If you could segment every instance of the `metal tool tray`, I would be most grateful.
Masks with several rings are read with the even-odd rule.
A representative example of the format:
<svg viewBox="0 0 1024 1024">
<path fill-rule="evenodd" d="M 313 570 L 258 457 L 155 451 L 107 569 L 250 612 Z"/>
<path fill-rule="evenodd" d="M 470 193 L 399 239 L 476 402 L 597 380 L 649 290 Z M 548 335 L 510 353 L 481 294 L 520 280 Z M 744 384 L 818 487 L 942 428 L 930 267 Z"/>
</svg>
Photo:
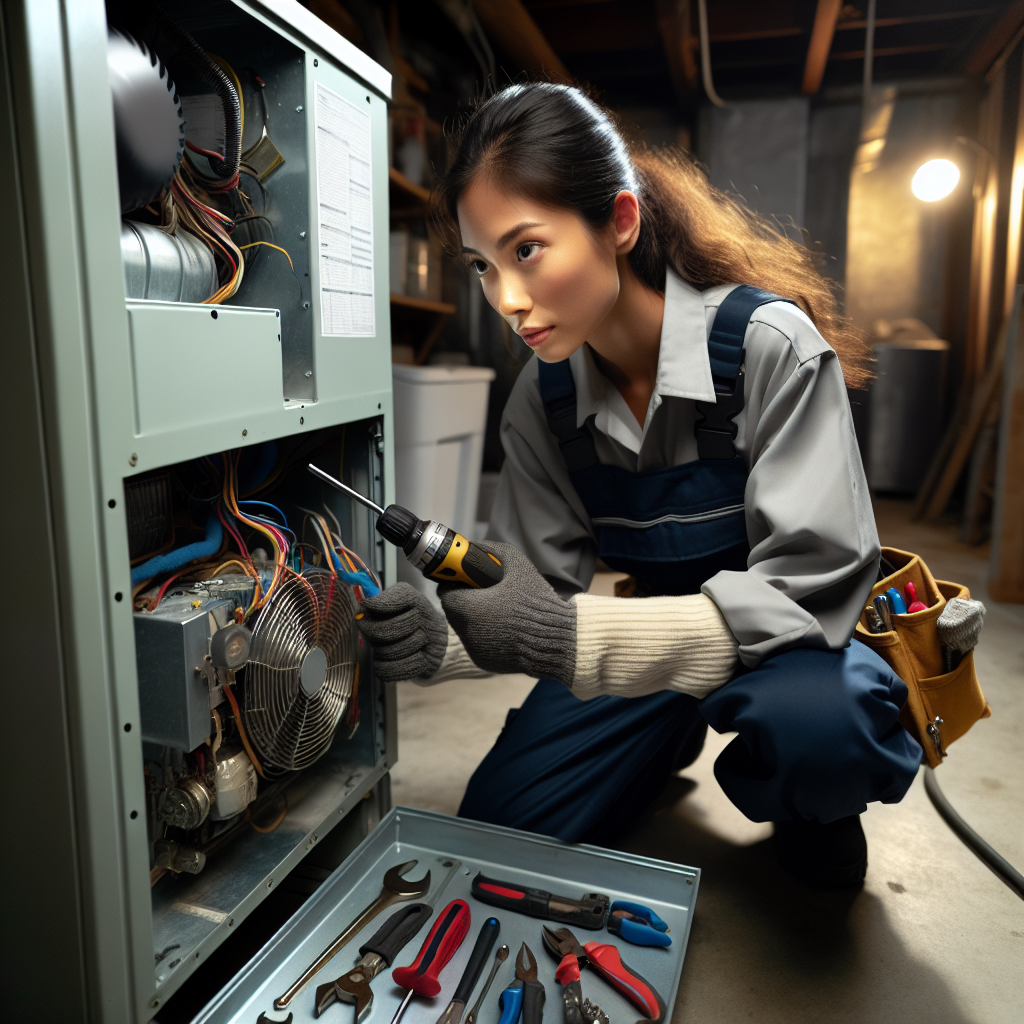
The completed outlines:
<svg viewBox="0 0 1024 1024">
<path fill-rule="evenodd" d="M 414 858 L 420 862 L 406 877 L 418 878 L 429 867 L 434 888 L 443 871 L 436 859 L 443 854 L 461 861 L 461 867 L 435 901 L 435 915 L 450 899 L 464 898 L 471 907 L 472 921 L 468 937 L 441 975 L 442 993 L 433 1000 L 413 998 L 402 1024 L 434 1024 L 453 994 L 484 920 L 495 915 L 502 926 L 496 946 L 506 942 L 510 951 L 480 1012 L 479 1024 L 498 1024 L 498 994 L 514 980 L 514 959 L 521 943 L 526 940 L 538 959 L 539 977 L 546 987 L 545 1021 L 562 1023 L 562 1003 L 553 963 L 541 944 L 541 920 L 486 905 L 471 897 L 471 881 L 477 872 L 575 898 L 593 891 L 651 906 L 670 926 L 672 943 L 668 948 L 634 946 L 605 931 L 575 930 L 580 941 L 614 942 L 626 963 L 658 989 L 667 1004 L 666 1022 L 671 1020 L 701 875 L 699 869 L 579 844 L 570 844 L 524 832 L 397 806 L 384 817 L 378 826 L 236 977 L 195 1018 L 193 1024 L 255 1024 L 262 1012 L 272 1021 L 284 1021 L 289 1014 L 272 1010 L 274 999 L 284 992 L 313 960 L 379 893 L 386 869 Z M 358 948 L 395 909 L 389 909 L 365 927 L 290 1004 L 293 1024 L 313 1022 L 315 986 L 349 971 L 358 957 Z M 582 974 L 583 993 L 609 1015 L 612 1024 L 631 1024 L 642 1015 L 590 969 Z M 404 994 L 384 971 L 372 984 L 374 1004 L 364 1024 L 389 1024 Z M 324 1012 L 322 1021 L 353 1024 L 354 1012 L 350 1005 L 335 1005 Z M 396 966 L 412 963 L 430 927 L 424 927 L 396 959 Z"/>
</svg>

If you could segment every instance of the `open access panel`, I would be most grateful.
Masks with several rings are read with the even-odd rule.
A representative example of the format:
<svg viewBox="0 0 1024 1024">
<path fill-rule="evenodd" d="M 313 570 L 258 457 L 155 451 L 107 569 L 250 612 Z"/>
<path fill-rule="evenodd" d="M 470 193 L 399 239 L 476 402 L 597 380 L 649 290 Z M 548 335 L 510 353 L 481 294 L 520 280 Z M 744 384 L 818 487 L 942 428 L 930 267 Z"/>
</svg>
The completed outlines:
<svg viewBox="0 0 1024 1024">
<path fill-rule="evenodd" d="M 353 620 L 359 597 L 395 579 L 394 553 L 377 540 L 370 514 L 309 476 L 312 461 L 384 505 L 393 496 L 386 125 L 391 76 L 293 0 L 109 0 L 23 0 L 0 11 L 0 174 L 8 195 L 2 231 L 16 257 L 0 280 L 10 338 L 3 428 L 19 499 L 5 502 L 4 525 L 32 547 L 35 568 L 4 625 L 11 677 L 33 682 L 13 689 L 6 709 L 14 719 L 32 723 L 5 747 L 12 766 L 38 766 L 10 812 L 28 822 L 48 808 L 36 856 L 11 865 L 11 911 L 20 928 L 12 1006 L 30 1008 L 35 1019 L 149 1021 L 321 845 L 333 843 L 333 866 L 388 806 L 387 773 L 396 756 L 393 692 L 377 681 Z M 51 959 L 38 955 L 61 936 L 61 999 L 46 1000 Z"/>
</svg>

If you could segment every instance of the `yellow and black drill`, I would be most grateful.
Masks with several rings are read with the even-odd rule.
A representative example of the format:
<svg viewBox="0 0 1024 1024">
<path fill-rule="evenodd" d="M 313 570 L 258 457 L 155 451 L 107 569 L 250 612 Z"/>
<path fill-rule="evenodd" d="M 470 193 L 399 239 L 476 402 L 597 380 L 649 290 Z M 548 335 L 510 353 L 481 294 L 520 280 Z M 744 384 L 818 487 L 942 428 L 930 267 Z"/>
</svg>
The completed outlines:
<svg viewBox="0 0 1024 1024">
<path fill-rule="evenodd" d="M 477 588 L 487 588 L 501 581 L 505 573 L 500 560 L 448 526 L 432 520 L 421 520 L 415 514 L 401 506 L 392 504 L 385 509 L 314 465 L 309 463 L 308 470 L 322 480 L 366 506 L 379 516 L 376 529 L 384 538 L 402 549 L 412 565 L 426 577 L 441 582 L 456 582 Z"/>
</svg>

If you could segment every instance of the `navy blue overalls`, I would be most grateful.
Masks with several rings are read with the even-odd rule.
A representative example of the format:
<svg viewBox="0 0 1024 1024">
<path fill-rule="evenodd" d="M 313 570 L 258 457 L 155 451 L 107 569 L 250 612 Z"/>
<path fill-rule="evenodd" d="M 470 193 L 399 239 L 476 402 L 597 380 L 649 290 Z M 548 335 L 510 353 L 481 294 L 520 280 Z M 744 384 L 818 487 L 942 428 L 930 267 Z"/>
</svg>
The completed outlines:
<svg viewBox="0 0 1024 1024">
<path fill-rule="evenodd" d="M 826 822 L 863 811 L 868 801 L 899 802 L 909 787 L 920 763 L 921 749 L 897 721 L 908 689 L 879 656 L 856 642 L 837 652 L 805 648 L 786 651 L 735 677 L 703 700 L 671 690 L 634 698 L 604 696 L 581 702 L 559 681 L 542 678 L 519 710 L 513 709 L 499 738 L 471 779 L 458 814 L 569 840 L 599 842 L 610 838 L 660 791 L 669 776 L 698 757 L 709 724 L 718 732 L 739 732 L 715 762 L 715 776 L 731 801 L 752 821 L 811 820 Z M 611 568 L 634 575 L 649 594 L 693 594 L 719 570 L 746 570 L 749 549 L 743 509 L 747 467 L 734 449 L 735 416 L 743 407 L 743 342 L 753 310 L 779 296 L 740 285 L 720 305 L 708 342 L 717 403 L 698 403 L 697 461 L 638 473 L 599 463 L 590 430 L 577 426 L 576 391 L 569 363 L 539 364 L 539 382 L 550 429 L 558 439 L 573 485 L 596 528 L 600 556 Z"/>
</svg>

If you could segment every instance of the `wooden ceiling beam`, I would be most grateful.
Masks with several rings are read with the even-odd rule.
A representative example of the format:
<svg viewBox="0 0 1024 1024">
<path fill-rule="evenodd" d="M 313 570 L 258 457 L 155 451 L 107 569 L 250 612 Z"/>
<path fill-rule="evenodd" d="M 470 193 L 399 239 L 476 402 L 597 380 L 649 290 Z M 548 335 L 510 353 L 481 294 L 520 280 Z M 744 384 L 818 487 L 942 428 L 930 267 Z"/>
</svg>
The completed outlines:
<svg viewBox="0 0 1024 1024">
<path fill-rule="evenodd" d="M 813 95 L 817 93 L 821 84 L 831 48 L 835 31 L 842 5 L 842 0 L 818 0 L 814 21 L 808 48 L 801 91 L 805 95 Z"/>
<path fill-rule="evenodd" d="M 538 76 L 565 83 L 571 83 L 572 79 L 567 69 L 520 0 L 473 0 L 473 5 L 483 27 L 490 39 L 515 60 L 521 69 Z"/>
<path fill-rule="evenodd" d="M 691 4 L 690 0 L 658 0 L 656 7 L 657 22 L 677 99 L 684 108 L 691 106 L 698 93 L 699 70 L 698 65 L 699 39 L 693 30 Z"/>
<path fill-rule="evenodd" d="M 965 73 L 972 76 L 981 76 L 985 74 L 1024 22 L 1024 0 L 1015 0 L 978 45 L 967 59 L 964 69 Z"/>
</svg>

